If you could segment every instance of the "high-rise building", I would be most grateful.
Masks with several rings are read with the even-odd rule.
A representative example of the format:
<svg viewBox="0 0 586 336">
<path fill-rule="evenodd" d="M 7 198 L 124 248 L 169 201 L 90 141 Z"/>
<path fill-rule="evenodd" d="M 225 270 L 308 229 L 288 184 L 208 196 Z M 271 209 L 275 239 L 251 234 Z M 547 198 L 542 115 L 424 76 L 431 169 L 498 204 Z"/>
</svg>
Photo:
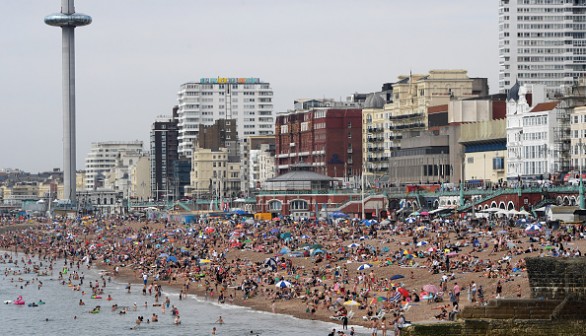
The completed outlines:
<svg viewBox="0 0 586 336">
<path fill-rule="evenodd" d="M 541 84 L 546 86 L 548 94 L 558 91 L 561 85 L 573 85 L 576 79 L 583 76 L 586 72 L 586 30 L 583 25 L 586 18 L 586 1 L 582 0 L 499 0 L 499 55 L 500 59 L 499 84 L 499 91 L 504 92 L 508 89 L 518 80 L 525 84 Z"/>
<path fill-rule="evenodd" d="M 177 182 L 174 176 L 174 166 L 179 159 L 178 150 L 178 127 L 177 112 L 178 108 L 174 107 L 172 116 L 159 116 L 151 126 L 150 139 L 151 186 L 151 197 L 157 200 L 170 199 L 172 198 L 167 196 L 177 192 Z M 181 198 L 177 194 L 175 198 Z"/>
<path fill-rule="evenodd" d="M 131 156 L 135 156 L 142 153 L 143 149 L 143 141 L 135 141 L 124 142 L 114 141 L 93 143 L 92 147 L 85 160 L 86 166 L 85 190 L 92 190 L 104 186 L 104 180 L 111 169 L 115 167 L 122 157 L 126 155 Z M 134 163 L 131 159 L 127 164 L 131 165 Z"/>
<path fill-rule="evenodd" d="M 191 82 L 181 85 L 178 95 L 179 154 L 191 157 L 194 146 L 193 143 L 199 133 L 199 125 L 212 125 L 217 119 L 236 119 L 239 139 L 254 135 L 265 135 L 274 134 L 273 91 L 268 83 L 262 81 L 258 78 L 202 78 L 197 82 Z"/>
</svg>

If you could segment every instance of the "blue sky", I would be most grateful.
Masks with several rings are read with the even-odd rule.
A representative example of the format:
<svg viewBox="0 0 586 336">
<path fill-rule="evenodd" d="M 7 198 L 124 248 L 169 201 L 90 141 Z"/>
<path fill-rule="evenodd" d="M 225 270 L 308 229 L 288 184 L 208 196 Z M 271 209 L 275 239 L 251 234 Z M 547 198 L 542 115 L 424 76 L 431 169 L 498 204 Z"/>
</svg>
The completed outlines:
<svg viewBox="0 0 586 336">
<path fill-rule="evenodd" d="M 271 83 L 275 93 L 274 102 L 277 112 L 292 108 L 294 98 L 309 97 L 342 99 L 355 92 L 370 92 L 379 90 L 383 82 L 393 82 L 399 74 L 424 73 L 431 69 L 466 69 L 472 77 L 488 77 L 492 93 L 497 91 L 498 65 L 498 5 L 496 1 L 436 0 L 401 1 L 389 0 L 76 0 L 76 11 L 91 15 L 95 21 L 89 26 L 76 29 L 77 117 L 78 169 L 84 168 L 83 160 L 92 142 L 103 141 L 143 140 L 147 149 L 150 125 L 157 115 L 170 114 L 180 84 L 204 77 L 258 77 Z M 60 0 L 1 0 L 0 12 L 4 14 L 0 24 L 0 116 L 0 168 L 18 168 L 34 172 L 62 167 L 61 38 L 60 29 L 43 24 L 43 17 L 60 10 Z"/>
</svg>

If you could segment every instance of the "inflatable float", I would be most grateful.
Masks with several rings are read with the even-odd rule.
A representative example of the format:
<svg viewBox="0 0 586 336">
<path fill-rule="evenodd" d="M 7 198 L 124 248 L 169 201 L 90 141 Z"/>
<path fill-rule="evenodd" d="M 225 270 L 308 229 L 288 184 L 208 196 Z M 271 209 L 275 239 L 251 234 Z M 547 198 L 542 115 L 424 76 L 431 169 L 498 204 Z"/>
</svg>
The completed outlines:
<svg viewBox="0 0 586 336">
<path fill-rule="evenodd" d="M 5 299 L 4 304 L 11 304 L 12 302 L 12 300 L 6 300 Z"/>
<path fill-rule="evenodd" d="M 25 303 L 25 302 L 22 297 L 23 296 L 18 296 L 17 300 L 13 301 L 13 304 L 18 305 L 24 305 Z"/>
<path fill-rule="evenodd" d="M 93 295 L 92 294 L 91 299 L 102 299 L 102 297 L 98 295 Z"/>
</svg>

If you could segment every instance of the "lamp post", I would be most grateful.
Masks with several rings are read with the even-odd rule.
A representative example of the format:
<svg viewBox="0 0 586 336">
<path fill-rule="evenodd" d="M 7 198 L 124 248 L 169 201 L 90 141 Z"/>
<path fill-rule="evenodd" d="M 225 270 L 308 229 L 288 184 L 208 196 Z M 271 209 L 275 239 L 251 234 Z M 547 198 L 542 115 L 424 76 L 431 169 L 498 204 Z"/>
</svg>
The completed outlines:
<svg viewBox="0 0 586 336">
<path fill-rule="evenodd" d="M 582 146 L 582 139 L 581 137 L 579 141 L 578 139 L 578 148 L 580 152 L 578 154 L 578 160 L 580 160 L 580 182 L 578 185 L 578 194 L 580 198 L 580 210 L 584 210 L 586 206 L 584 199 L 584 184 L 582 178 L 582 150 L 584 149 Z"/>
<path fill-rule="evenodd" d="M 464 176 L 465 158 L 465 154 L 463 150 L 461 153 L 462 162 L 461 160 L 461 165 L 460 184 L 459 203 L 461 207 L 465 205 L 464 192 Z"/>
<path fill-rule="evenodd" d="M 361 219 L 365 220 L 365 209 L 364 194 L 365 184 L 364 177 L 365 167 L 364 160 L 363 158 L 361 177 L 361 215 L 362 215 Z"/>
</svg>

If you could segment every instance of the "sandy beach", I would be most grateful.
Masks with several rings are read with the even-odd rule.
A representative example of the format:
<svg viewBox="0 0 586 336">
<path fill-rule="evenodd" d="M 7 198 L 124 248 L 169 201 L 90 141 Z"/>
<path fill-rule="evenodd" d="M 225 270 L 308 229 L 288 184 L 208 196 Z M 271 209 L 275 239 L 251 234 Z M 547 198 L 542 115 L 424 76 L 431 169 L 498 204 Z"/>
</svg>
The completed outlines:
<svg viewBox="0 0 586 336">
<path fill-rule="evenodd" d="M 22 230 L 20 249 L 60 257 L 69 254 L 79 261 L 90 255 L 94 266 L 106 270 L 120 282 L 132 282 L 132 291 L 142 291 L 143 274 L 147 274 L 148 284 L 159 283 L 165 292 L 170 286 L 175 291 L 217 301 L 223 296 L 222 302 L 303 318 L 343 323 L 330 317 L 337 315 L 349 315 L 348 325 L 372 326 L 371 316 L 383 317 L 391 323 L 401 318 L 413 322 L 439 322 L 448 318 L 441 313 L 453 311 L 453 301 L 459 301 L 459 309 L 467 305 L 477 305 L 497 297 L 497 285 L 501 287 L 499 298 L 529 297 L 527 274 L 524 269 L 524 258 L 531 256 L 560 255 L 575 256 L 584 250 L 583 227 L 567 230 L 529 232 L 520 227 L 498 226 L 464 221 L 448 222 L 420 220 L 410 223 L 398 221 L 384 225 L 366 225 L 348 222 L 333 223 L 254 223 L 235 220 L 208 221 L 191 227 L 161 222 L 142 222 L 127 220 L 88 220 L 77 223 L 39 224 L 35 230 Z M 68 234 L 70 239 L 53 245 L 37 244 L 32 250 L 33 242 L 46 241 L 58 234 Z M 5 234 L 3 248 L 12 248 L 10 234 Z M 291 284 L 282 288 L 274 286 L 281 279 Z M 459 289 L 460 293 L 458 300 L 450 293 Z M 372 266 L 363 270 L 357 270 L 362 265 Z M 436 298 L 426 299 L 431 292 Z"/>
</svg>

